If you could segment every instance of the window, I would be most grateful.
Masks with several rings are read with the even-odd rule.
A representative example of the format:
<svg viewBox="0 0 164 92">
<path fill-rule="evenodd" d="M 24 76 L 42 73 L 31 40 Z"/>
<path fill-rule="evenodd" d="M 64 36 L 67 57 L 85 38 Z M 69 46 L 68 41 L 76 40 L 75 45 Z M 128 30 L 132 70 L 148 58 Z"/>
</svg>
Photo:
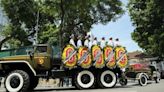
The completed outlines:
<svg viewBox="0 0 164 92">
<path fill-rule="evenodd" d="M 39 53 L 46 53 L 47 51 L 47 46 L 37 46 L 36 52 L 37 51 Z"/>
</svg>

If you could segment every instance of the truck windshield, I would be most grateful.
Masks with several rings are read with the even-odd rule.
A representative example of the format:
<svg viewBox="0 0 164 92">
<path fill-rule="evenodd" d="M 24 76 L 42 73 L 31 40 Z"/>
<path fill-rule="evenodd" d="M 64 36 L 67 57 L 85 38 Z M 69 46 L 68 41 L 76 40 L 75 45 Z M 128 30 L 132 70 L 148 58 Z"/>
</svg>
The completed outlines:
<svg viewBox="0 0 164 92">
<path fill-rule="evenodd" d="M 16 49 L 12 49 L 4 50 L 0 51 L 0 58 L 5 57 L 19 55 L 27 55 L 28 53 L 28 51 L 32 51 L 33 49 L 34 48 L 30 46 L 28 47 L 21 47 Z"/>
<path fill-rule="evenodd" d="M 36 52 L 37 51 L 39 53 L 46 53 L 47 51 L 47 46 L 37 46 Z"/>
</svg>

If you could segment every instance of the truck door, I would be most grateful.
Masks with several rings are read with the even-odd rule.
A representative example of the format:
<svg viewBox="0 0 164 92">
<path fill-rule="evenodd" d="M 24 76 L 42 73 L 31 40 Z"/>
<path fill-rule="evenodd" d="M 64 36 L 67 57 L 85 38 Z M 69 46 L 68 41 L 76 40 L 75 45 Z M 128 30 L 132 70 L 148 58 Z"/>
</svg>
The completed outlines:
<svg viewBox="0 0 164 92">
<path fill-rule="evenodd" d="M 37 46 L 35 50 L 34 59 L 36 64 L 36 68 L 39 69 L 47 70 L 50 69 L 50 65 L 51 67 L 50 62 L 51 62 L 50 59 L 51 55 L 48 50 L 48 46 L 42 45 L 44 46 Z"/>
</svg>

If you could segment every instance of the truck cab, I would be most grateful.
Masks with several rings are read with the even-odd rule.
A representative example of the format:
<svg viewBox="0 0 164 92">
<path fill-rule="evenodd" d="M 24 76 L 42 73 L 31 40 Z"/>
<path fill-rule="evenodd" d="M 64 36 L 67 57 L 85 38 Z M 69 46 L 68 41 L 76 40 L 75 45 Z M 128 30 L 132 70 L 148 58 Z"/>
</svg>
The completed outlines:
<svg viewBox="0 0 164 92">
<path fill-rule="evenodd" d="M 37 70 L 35 71 L 42 69 L 40 70 L 44 69 L 42 70 L 47 70 L 51 68 L 51 63 L 52 61 L 50 60 L 52 56 L 52 51 L 49 45 L 43 44 L 35 46 L 33 46 L 21 47 L 17 49 L 2 50 L 0 53 L 0 60 L 1 70 L 3 65 L 2 66 L 2 62 L 6 63 L 5 62 L 9 63 L 9 62 L 13 63 L 12 62 L 14 63 L 15 61 L 19 63 L 23 61 L 25 61 L 31 65 L 34 70 Z"/>
</svg>

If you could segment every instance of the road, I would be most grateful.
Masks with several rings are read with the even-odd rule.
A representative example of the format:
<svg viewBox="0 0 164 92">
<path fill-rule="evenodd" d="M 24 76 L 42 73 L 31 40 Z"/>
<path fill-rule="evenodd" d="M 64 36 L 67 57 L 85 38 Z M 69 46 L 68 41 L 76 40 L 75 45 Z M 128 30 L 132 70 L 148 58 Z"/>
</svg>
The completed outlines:
<svg viewBox="0 0 164 92">
<path fill-rule="evenodd" d="M 94 89 L 80 90 L 78 90 L 74 88 L 54 88 L 42 87 L 38 87 L 32 92 L 87 92 L 85 91 L 90 92 L 164 92 L 164 85 L 163 87 L 164 83 L 164 80 L 161 80 L 160 83 L 156 84 L 155 82 L 149 82 L 147 86 L 143 86 L 143 87 L 139 85 L 138 84 L 136 80 L 136 82 L 132 82 L 128 83 L 128 85 L 124 87 L 123 87 L 118 84 L 117 84 L 115 88 L 102 89 L 98 88 Z M 4 88 L 0 88 L 0 92 L 5 92 L 5 89 Z"/>
</svg>

